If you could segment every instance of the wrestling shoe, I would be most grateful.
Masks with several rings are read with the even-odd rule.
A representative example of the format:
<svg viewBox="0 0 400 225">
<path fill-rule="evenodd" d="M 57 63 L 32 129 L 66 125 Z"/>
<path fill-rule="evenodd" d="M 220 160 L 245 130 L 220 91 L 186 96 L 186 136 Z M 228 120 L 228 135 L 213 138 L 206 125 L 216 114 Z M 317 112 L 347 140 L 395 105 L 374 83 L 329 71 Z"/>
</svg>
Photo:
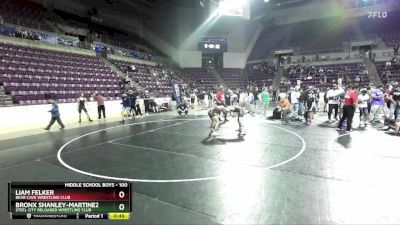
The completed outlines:
<svg viewBox="0 0 400 225">
<path fill-rule="evenodd" d="M 212 135 L 213 137 L 220 136 L 220 134 L 216 132 L 212 132 Z"/>
</svg>

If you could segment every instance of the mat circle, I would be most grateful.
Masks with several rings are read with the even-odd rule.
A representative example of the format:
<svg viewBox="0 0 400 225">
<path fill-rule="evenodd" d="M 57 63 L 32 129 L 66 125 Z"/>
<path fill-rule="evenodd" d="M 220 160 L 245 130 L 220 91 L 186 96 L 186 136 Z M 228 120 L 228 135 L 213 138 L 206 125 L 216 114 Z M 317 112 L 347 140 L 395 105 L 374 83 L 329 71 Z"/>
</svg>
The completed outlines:
<svg viewBox="0 0 400 225">
<path fill-rule="evenodd" d="M 154 123 L 163 121 L 167 122 L 174 121 L 190 121 L 203 120 L 201 119 L 189 119 L 185 120 L 179 119 L 181 120 L 160 120 L 129 124 L 116 126 L 103 129 L 84 134 L 69 141 L 59 148 L 57 155 L 58 160 L 62 165 L 68 169 L 81 174 L 93 177 L 109 180 L 125 181 L 130 182 L 153 183 L 168 183 L 187 182 L 202 181 L 215 180 L 223 177 L 223 175 L 218 176 L 204 177 L 200 178 L 180 179 L 165 179 L 161 180 L 151 179 L 138 179 L 119 177 L 108 176 L 87 172 L 73 167 L 68 164 L 62 159 L 61 155 L 64 149 L 70 144 L 75 141 L 87 136 L 104 131 L 121 127 L 131 126 L 150 123 Z M 306 146 L 306 142 L 301 136 L 294 132 L 287 129 L 264 122 L 268 126 L 283 130 L 295 136 L 302 141 L 302 147 L 297 154 L 290 158 L 282 162 L 266 167 L 258 168 L 264 170 L 275 168 L 286 164 L 300 156 L 305 150 Z"/>
</svg>

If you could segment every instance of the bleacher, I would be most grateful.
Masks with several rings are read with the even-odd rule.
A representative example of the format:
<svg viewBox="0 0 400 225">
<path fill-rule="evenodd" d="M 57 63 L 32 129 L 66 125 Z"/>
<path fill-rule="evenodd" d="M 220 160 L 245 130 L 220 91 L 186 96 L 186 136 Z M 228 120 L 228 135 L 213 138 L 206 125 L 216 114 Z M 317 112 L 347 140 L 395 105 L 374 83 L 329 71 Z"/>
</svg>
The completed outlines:
<svg viewBox="0 0 400 225">
<path fill-rule="evenodd" d="M 248 80 L 249 81 L 255 84 L 260 87 L 263 86 L 271 86 L 273 83 L 274 78 L 276 75 L 275 67 L 273 66 L 269 66 L 261 64 L 248 64 L 245 69 L 245 73 L 247 74 Z"/>
<path fill-rule="evenodd" d="M 345 24 L 338 18 L 328 18 L 324 19 L 314 20 L 265 28 L 261 33 L 249 57 L 249 60 L 254 60 L 263 59 L 267 56 L 270 55 L 273 50 L 278 50 L 291 48 L 292 49 L 300 49 L 302 54 L 308 54 L 334 52 L 338 52 L 343 51 L 343 42 L 346 41 L 351 40 L 354 35 L 350 24 Z"/>
<path fill-rule="evenodd" d="M 14 103 L 23 105 L 30 104 L 42 104 L 46 103 L 48 98 L 55 96 L 61 102 L 74 102 L 81 92 L 85 93 L 88 96 L 96 92 L 102 94 L 110 99 L 115 99 L 119 97 L 121 92 L 121 88 L 119 84 L 121 79 L 96 57 L 62 52 L 53 51 L 0 43 L 0 84 L 4 85 L 7 94 L 11 94 L 13 98 Z"/>
<path fill-rule="evenodd" d="M 166 68 L 148 65 L 144 64 L 140 64 L 126 61 L 112 60 L 111 62 L 121 71 L 127 74 L 132 80 L 140 85 L 140 86 L 153 93 L 155 93 L 161 97 L 170 97 L 172 93 L 171 84 L 170 85 L 171 77 L 171 72 Z M 131 66 L 135 66 L 135 70 L 132 70 Z"/>
<path fill-rule="evenodd" d="M 184 78 L 185 77 L 201 85 L 204 89 L 209 90 L 214 90 L 219 84 L 218 80 L 216 79 L 214 75 L 209 72 L 208 69 L 204 68 L 185 68 L 183 71 Z"/>
<path fill-rule="evenodd" d="M 390 82 L 391 81 L 395 81 L 400 82 L 400 68 L 397 68 L 393 62 L 390 62 L 390 64 L 386 61 L 378 61 L 380 62 L 375 62 L 379 75 L 383 83 L 386 84 Z"/>
<path fill-rule="evenodd" d="M 400 31 L 399 33 L 387 34 L 383 35 L 383 39 L 385 43 L 388 47 L 392 47 L 399 46 L 400 44 Z"/>
<path fill-rule="evenodd" d="M 230 69 L 227 68 L 223 69 L 218 69 L 219 74 L 221 75 L 224 80 L 226 85 L 231 89 L 241 88 L 245 87 L 247 83 L 247 79 L 245 77 L 242 69 Z"/>
<path fill-rule="evenodd" d="M 5 22 L 37 29 L 49 31 L 54 31 L 45 21 L 46 17 L 46 9 L 39 4 L 30 1 L 18 0 L 0 0 L 0 14 Z"/>
<path fill-rule="evenodd" d="M 323 89 L 326 88 L 331 87 L 333 83 L 338 83 L 338 79 L 342 77 L 342 84 L 349 84 L 347 83 L 357 84 L 362 87 L 368 85 L 370 81 L 367 73 L 365 73 L 366 70 L 364 66 L 357 63 L 347 63 L 343 64 L 319 65 L 303 67 L 303 72 L 295 67 L 290 67 L 285 69 L 284 77 L 286 81 L 288 83 L 281 83 L 280 86 L 281 89 L 286 90 L 290 87 L 294 87 L 297 83 L 297 79 L 301 81 L 301 86 L 304 87 L 312 86 Z M 360 80 L 358 83 L 356 80 L 357 76 Z M 324 77 L 326 75 L 326 83 Z M 320 70 L 324 72 L 319 73 Z"/>
</svg>

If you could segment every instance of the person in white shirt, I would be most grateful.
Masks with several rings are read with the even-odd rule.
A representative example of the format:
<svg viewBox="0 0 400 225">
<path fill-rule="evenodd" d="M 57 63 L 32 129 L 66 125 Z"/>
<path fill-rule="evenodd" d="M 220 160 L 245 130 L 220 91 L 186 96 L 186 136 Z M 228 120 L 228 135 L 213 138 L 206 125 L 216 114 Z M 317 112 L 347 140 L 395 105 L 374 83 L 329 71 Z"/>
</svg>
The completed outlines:
<svg viewBox="0 0 400 225">
<path fill-rule="evenodd" d="M 278 101 L 280 101 L 286 99 L 287 97 L 285 92 L 280 92 L 278 96 Z"/>
<path fill-rule="evenodd" d="M 293 117 L 294 120 L 298 119 L 299 107 L 300 91 L 299 93 L 300 87 L 296 85 L 295 90 L 294 90 L 288 94 L 290 94 L 290 101 L 292 109 Z"/>
<path fill-rule="evenodd" d="M 324 98 L 325 94 L 325 90 L 321 90 L 321 92 L 319 94 L 319 109 L 322 109 L 322 112 L 327 112 L 327 105 Z"/>
<path fill-rule="evenodd" d="M 241 91 L 239 95 L 239 103 L 241 106 L 242 107 L 246 107 L 247 97 L 246 93 L 243 91 Z"/>
<path fill-rule="evenodd" d="M 252 91 L 248 91 L 247 104 L 248 109 L 249 107 L 249 112 L 254 112 L 254 103 L 255 99 L 254 98 L 254 93 L 253 95 Z"/>
<path fill-rule="evenodd" d="M 362 125 L 361 123 L 363 119 L 364 125 L 364 126 L 368 124 L 369 117 L 368 108 L 368 102 L 370 101 L 370 97 L 368 93 L 367 94 L 367 89 L 361 89 L 361 93 L 358 97 L 358 104 L 360 112 L 360 126 Z"/>
<path fill-rule="evenodd" d="M 329 89 L 327 93 L 328 105 L 328 120 L 332 122 L 331 118 L 333 110 L 335 110 L 334 118 L 337 122 L 338 118 L 339 106 L 339 94 L 337 85 L 334 85 L 333 88 Z"/>
</svg>

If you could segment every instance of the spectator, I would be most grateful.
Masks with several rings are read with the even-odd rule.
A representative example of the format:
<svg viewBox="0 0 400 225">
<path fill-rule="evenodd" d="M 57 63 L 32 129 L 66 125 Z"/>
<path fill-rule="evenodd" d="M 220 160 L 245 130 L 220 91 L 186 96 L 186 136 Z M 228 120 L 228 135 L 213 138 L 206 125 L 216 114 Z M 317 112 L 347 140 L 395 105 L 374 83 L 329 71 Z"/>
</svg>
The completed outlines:
<svg viewBox="0 0 400 225">
<path fill-rule="evenodd" d="M 137 97 L 136 94 L 134 94 L 132 90 L 129 90 L 128 93 L 128 97 L 130 98 L 131 104 L 130 113 L 132 113 L 132 118 L 133 118 L 138 115 L 136 112 L 136 101 Z"/>
<path fill-rule="evenodd" d="M 305 90 L 301 89 L 300 92 L 299 107 L 300 110 L 299 115 L 304 115 L 305 113 L 305 106 L 307 97 L 306 94 L 307 94 Z"/>
<path fill-rule="evenodd" d="M 334 85 L 333 88 L 332 88 L 327 91 L 328 107 L 328 119 L 331 123 L 332 122 L 331 118 L 333 110 L 335 110 L 334 119 L 337 120 L 338 120 L 339 104 L 339 96 L 340 94 L 337 85 Z"/>
<path fill-rule="evenodd" d="M 135 110 L 136 117 L 140 117 L 138 116 L 142 117 L 143 115 L 142 114 L 142 110 L 141 110 L 139 102 L 136 101 Z M 138 96 L 139 95 L 135 94 L 136 98 L 138 98 Z"/>
<path fill-rule="evenodd" d="M 346 132 L 350 132 L 352 127 L 351 128 L 355 110 L 357 105 L 358 99 L 358 97 L 356 93 L 353 89 L 352 85 L 349 85 L 345 96 L 344 99 L 343 114 L 339 122 L 337 130 L 342 130 L 343 124 L 346 119 L 347 119 L 347 121 Z"/>
<path fill-rule="evenodd" d="M 328 100 L 326 98 L 326 91 L 325 89 L 321 89 L 320 93 L 319 94 L 319 100 L 320 98 L 319 102 L 320 106 L 319 108 L 322 109 L 322 112 L 327 112 L 327 106 L 328 106 L 327 104 Z"/>
<path fill-rule="evenodd" d="M 398 44 L 393 47 L 395 57 L 399 55 L 399 44 Z"/>
<path fill-rule="evenodd" d="M 98 109 L 98 119 L 101 119 L 101 112 L 103 115 L 104 120 L 106 117 L 105 111 L 105 107 L 104 103 L 105 99 L 101 94 L 97 93 L 96 95 L 95 93 L 95 99 L 97 103 Z"/>
<path fill-rule="evenodd" d="M 355 78 L 355 82 L 358 84 L 359 84 L 361 80 L 359 75 L 358 74 Z"/>
<path fill-rule="evenodd" d="M 255 110 L 254 103 L 255 100 L 253 92 L 250 90 L 248 91 L 247 92 L 247 106 L 249 106 L 249 110 L 250 108 L 249 112 L 254 113 Z"/>
<path fill-rule="evenodd" d="M 385 95 L 383 91 L 383 85 L 379 85 L 377 89 L 373 90 L 371 93 L 371 115 L 371 122 L 380 122 L 379 117 L 379 115 L 383 113 L 384 101 L 384 97 Z"/>
<path fill-rule="evenodd" d="M 213 103 L 213 98 L 212 91 L 210 90 L 208 90 L 207 96 L 208 104 L 208 108 L 211 108 Z"/>
<path fill-rule="evenodd" d="M 199 99 L 199 103 L 202 111 L 203 110 L 206 109 L 205 98 L 206 93 L 207 92 L 203 91 L 199 93 L 197 97 Z"/>
<path fill-rule="evenodd" d="M 129 118 L 130 116 L 130 111 L 131 103 L 130 99 L 127 95 L 127 94 L 124 93 L 122 96 L 122 100 L 121 105 L 122 103 L 122 108 L 121 115 L 122 119 L 121 123 L 124 123 L 125 121 L 125 112 Z"/>
<path fill-rule="evenodd" d="M 217 102 L 215 102 L 217 106 L 225 105 L 225 100 L 223 88 L 224 87 L 220 86 L 215 96 L 215 101 Z"/>
<path fill-rule="evenodd" d="M 367 89 L 361 89 L 361 93 L 358 97 L 358 103 L 360 114 L 360 126 L 361 126 L 363 121 L 364 125 L 365 127 L 368 123 L 369 114 L 368 111 L 368 102 L 370 101 L 370 97 L 368 93 Z"/>
<path fill-rule="evenodd" d="M 301 95 L 299 91 L 301 87 L 297 86 L 296 85 L 295 90 L 294 90 L 290 93 L 289 94 L 289 100 L 291 104 L 292 108 L 292 111 L 293 119 L 298 119 L 299 109 L 299 105 L 300 97 Z"/>
<path fill-rule="evenodd" d="M 385 102 L 383 109 L 386 118 L 392 119 L 393 115 L 391 108 L 392 108 L 392 102 L 390 98 L 391 93 L 393 90 L 393 86 L 391 84 L 389 84 L 388 83 L 387 88 L 385 91 L 384 103 Z M 388 115 L 389 113 L 389 117 Z"/>
<path fill-rule="evenodd" d="M 50 130 L 51 126 L 53 125 L 56 120 L 59 125 L 60 125 L 60 130 L 63 130 L 65 127 L 60 118 L 59 108 L 56 102 L 56 100 L 49 100 L 49 104 L 50 102 L 52 105 L 52 107 L 50 111 L 49 112 L 51 113 L 51 117 L 52 117 L 48 125 L 44 130 Z"/>
<path fill-rule="evenodd" d="M 314 116 L 315 109 L 316 102 L 315 104 L 316 97 L 316 95 L 317 97 L 315 88 L 311 86 L 306 92 L 305 97 L 306 95 L 305 108 L 305 112 L 304 117 L 306 121 L 307 125 L 311 124 L 312 120 Z"/>
<path fill-rule="evenodd" d="M 400 123 L 400 84 L 397 84 L 397 85 L 391 92 L 389 96 L 389 99 L 391 102 L 390 114 L 393 115 L 397 123 Z M 388 118 L 392 120 L 392 116 Z"/>
<path fill-rule="evenodd" d="M 288 99 L 286 98 L 279 100 L 278 106 L 280 109 L 282 113 L 282 117 L 283 119 L 282 123 L 286 125 L 287 124 L 288 124 L 289 117 L 290 111 L 290 103 Z"/>
<path fill-rule="evenodd" d="M 266 116 L 266 112 L 269 105 L 270 100 L 270 96 L 268 90 L 267 92 L 267 88 L 264 87 L 262 92 L 261 95 L 261 99 L 263 107 L 263 114 L 264 118 Z"/>
<path fill-rule="evenodd" d="M 257 111 L 258 111 L 257 107 L 258 107 L 260 99 L 259 98 L 260 93 L 258 88 L 257 85 L 254 89 L 253 93 L 254 99 L 254 110 Z"/>
<path fill-rule="evenodd" d="M 182 116 L 188 117 L 187 116 L 188 112 L 188 108 L 186 102 L 184 101 L 182 102 L 178 105 L 178 111 L 177 109 L 179 116 L 183 117 Z"/>
<path fill-rule="evenodd" d="M 196 98 L 196 94 L 194 90 L 192 90 L 189 95 L 190 99 L 190 103 L 191 109 L 195 109 Z"/>
</svg>

